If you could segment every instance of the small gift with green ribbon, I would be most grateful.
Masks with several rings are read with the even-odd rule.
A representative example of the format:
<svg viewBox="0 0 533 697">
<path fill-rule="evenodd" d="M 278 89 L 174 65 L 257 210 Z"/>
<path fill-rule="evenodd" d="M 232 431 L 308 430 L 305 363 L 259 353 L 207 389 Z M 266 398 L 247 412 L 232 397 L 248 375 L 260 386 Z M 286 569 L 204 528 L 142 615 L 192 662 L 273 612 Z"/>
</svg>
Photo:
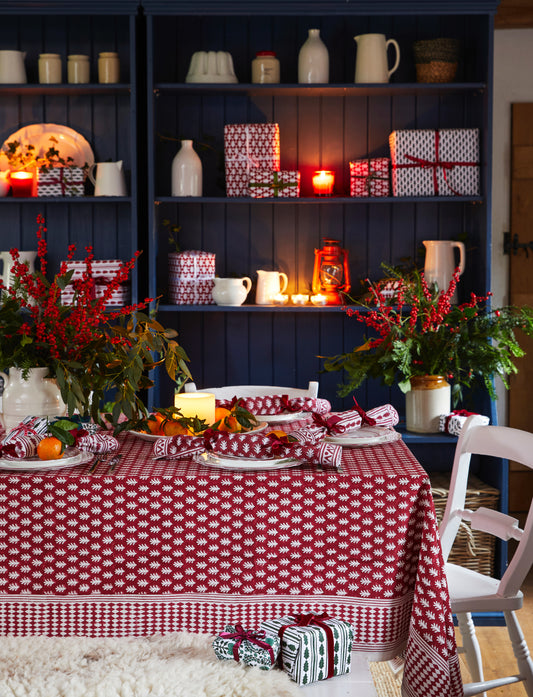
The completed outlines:
<svg viewBox="0 0 533 697">
<path fill-rule="evenodd" d="M 254 198 L 295 198 L 300 196 L 300 171 L 275 171 L 256 168 L 250 170 L 250 178 L 248 186 L 249 195 Z"/>
<path fill-rule="evenodd" d="M 389 158 L 370 158 L 360 160 L 350 161 L 350 195 L 353 197 L 381 197 L 390 195 L 389 172 L 389 166 L 390 162 Z"/>
<path fill-rule="evenodd" d="M 232 660 L 252 666 L 256 666 L 264 670 L 269 670 L 275 666 L 280 651 L 280 639 L 276 636 L 268 636 L 264 630 L 255 631 L 251 630 L 245 630 L 241 624 L 226 625 L 224 631 L 219 634 L 212 643 L 213 650 L 220 660 Z"/>
<path fill-rule="evenodd" d="M 266 620 L 261 623 L 261 629 L 265 630 L 267 636 L 280 637 L 281 643 L 279 665 L 299 686 L 351 672 L 351 654 L 354 637 L 354 629 L 350 623 L 335 619 L 324 613 L 307 613 Z"/>
</svg>

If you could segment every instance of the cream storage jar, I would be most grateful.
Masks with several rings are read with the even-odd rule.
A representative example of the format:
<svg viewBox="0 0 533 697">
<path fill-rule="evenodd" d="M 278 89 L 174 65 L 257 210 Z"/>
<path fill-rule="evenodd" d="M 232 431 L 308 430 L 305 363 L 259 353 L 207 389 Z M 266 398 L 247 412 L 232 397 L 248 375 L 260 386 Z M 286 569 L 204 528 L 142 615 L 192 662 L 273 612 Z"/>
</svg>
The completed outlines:
<svg viewBox="0 0 533 697">
<path fill-rule="evenodd" d="M 274 51 L 258 51 L 256 57 L 252 62 L 252 83 L 264 84 L 279 83 L 280 81 L 280 64 Z"/>
<path fill-rule="evenodd" d="M 120 66 L 118 53 L 114 52 L 100 52 L 98 60 L 98 71 L 99 83 L 105 84 L 118 83 L 120 76 Z"/>
<path fill-rule="evenodd" d="M 62 66 L 60 54 L 47 53 L 39 54 L 38 64 L 39 82 L 42 84 L 46 84 L 61 83 L 62 77 Z"/>
<path fill-rule="evenodd" d="M 70 54 L 67 59 L 67 77 L 68 83 L 75 84 L 80 84 L 89 83 L 90 79 L 90 69 L 89 56 L 78 54 Z"/>
</svg>

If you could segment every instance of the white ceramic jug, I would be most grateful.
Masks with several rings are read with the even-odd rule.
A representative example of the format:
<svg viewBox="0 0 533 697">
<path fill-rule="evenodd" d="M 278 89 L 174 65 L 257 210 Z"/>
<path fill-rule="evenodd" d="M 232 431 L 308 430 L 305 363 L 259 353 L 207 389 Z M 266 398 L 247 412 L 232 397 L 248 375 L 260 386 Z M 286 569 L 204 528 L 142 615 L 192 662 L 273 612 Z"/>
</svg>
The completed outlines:
<svg viewBox="0 0 533 697">
<path fill-rule="evenodd" d="M 353 37 L 357 44 L 357 51 L 355 77 L 355 83 L 388 83 L 391 75 L 397 70 L 400 60 L 400 50 L 397 41 L 393 39 L 386 39 L 385 35 L 381 34 L 365 34 Z M 387 50 L 389 45 L 394 45 L 396 52 L 396 59 L 392 69 L 388 69 L 388 57 Z"/>
<path fill-rule="evenodd" d="M 234 306 L 240 306 L 245 300 L 251 288 L 252 283 L 250 277 L 236 278 L 217 278 L 213 279 L 215 284 L 212 294 L 213 299 L 217 305 Z"/>
<path fill-rule="evenodd" d="M 465 264 L 465 245 L 461 242 L 446 240 L 427 240 L 422 242 L 426 248 L 426 254 L 424 270 L 425 278 L 429 285 L 437 284 L 439 291 L 447 291 L 454 271 L 458 265 L 460 275 L 464 272 Z M 454 251 L 456 247 L 459 251 L 459 264 L 456 263 L 455 255 Z M 457 295 L 455 292 L 451 300 L 453 303 L 457 303 Z"/>
<path fill-rule="evenodd" d="M 0 376 L 4 381 L 4 389 L 2 397 L 2 411 L 0 415 L 0 422 L 4 428 L 8 432 L 17 426 L 27 416 L 48 416 L 53 417 L 66 415 L 66 406 L 61 397 L 61 393 L 55 380 L 46 378 L 49 372 L 47 367 L 29 368 L 27 379 L 22 378 L 22 369 L 10 368 L 8 375 L 0 371 Z"/>
<path fill-rule="evenodd" d="M 256 292 L 256 304 L 261 305 L 268 305 L 273 303 L 273 298 L 278 295 L 284 292 L 288 284 L 288 278 L 285 272 L 258 270 L 257 273 L 258 276 Z"/>
<path fill-rule="evenodd" d="M 11 287 L 14 283 L 14 276 L 11 274 L 14 262 L 10 252 L 8 251 L 0 252 L 0 260 L 2 263 L 2 276 L 1 276 L 4 286 L 7 288 Z M 27 252 L 19 252 L 19 262 L 27 264 L 28 270 L 31 274 L 35 272 L 34 264 L 37 257 L 37 251 L 29 251 Z"/>
<path fill-rule="evenodd" d="M 89 169 L 88 174 L 90 180 L 95 186 L 94 196 L 126 196 L 126 186 L 123 168 L 123 160 L 115 162 L 102 162 L 96 163 Z M 96 166 L 96 179 L 93 175 L 93 170 Z"/>
<path fill-rule="evenodd" d="M 0 50 L 0 83 L 5 84 L 18 84 L 27 83 L 27 79 L 24 61 L 26 56 L 25 52 L 14 50 Z"/>
</svg>

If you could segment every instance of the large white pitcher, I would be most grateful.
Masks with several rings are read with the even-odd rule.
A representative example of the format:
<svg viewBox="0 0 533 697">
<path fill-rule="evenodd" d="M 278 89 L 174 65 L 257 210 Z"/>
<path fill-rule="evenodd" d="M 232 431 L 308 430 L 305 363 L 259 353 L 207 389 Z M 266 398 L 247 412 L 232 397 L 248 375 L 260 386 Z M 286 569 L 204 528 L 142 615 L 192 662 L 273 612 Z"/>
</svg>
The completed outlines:
<svg viewBox="0 0 533 697">
<path fill-rule="evenodd" d="M 14 50 L 0 50 L 0 83 L 5 84 L 20 84 L 27 83 L 27 79 L 24 61 L 26 56 L 25 52 Z"/>
<path fill-rule="evenodd" d="M 2 398 L 2 411 L 0 415 L 0 422 L 4 428 L 8 432 L 17 426 L 27 416 L 48 416 L 53 417 L 66 415 L 66 406 L 61 397 L 60 389 L 54 379 L 47 378 L 49 371 L 46 367 L 30 368 L 26 379 L 24 379 L 22 369 L 10 368 L 8 375 L 0 371 L 0 376 L 4 381 L 4 390 Z"/>
<path fill-rule="evenodd" d="M 273 298 L 278 295 L 284 292 L 288 283 L 288 278 L 285 272 L 258 270 L 257 273 L 258 276 L 256 292 L 256 304 L 261 305 L 268 305 L 273 303 Z"/>
<path fill-rule="evenodd" d="M 123 168 L 123 160 L 115 162 L 101 162 L 97 163 L 90 168 L 88 172 L 89 178 L 95 186 L 95 196 L 126 196 L 126 186 Z M 96 179 L 93 175 L 93 168 L 96 167 Z"/>
<path fill-rule="evenodd" d="M 446 240 L 427 240 L 422 242 L 426 248 L 426 255 L 424 271 L 425 277 L 429 285 L 437 284 L 439 291 L 447 291 L 455 269 L 458 265 L 460 275 L 464 272 L 465 264 L 465 245 L 461 242 Z M 459 264 L 456 263 L 455 254 L 455 248 L 459 249 Z M 455 292 L 451 300 L 453 303 L 457 303 L 457 293 Z"/>
<path fill-rule="evenodd" d="M 391 75 L 397 70 L 400 60 L 400 49 L 396 40 L 392 39 L 386 39 L 385 35 L 381 34 L 365 34 L 353 37 L 357 44 L 357 51 L 355 77 L 355 83 L 388 83 Z M 392 69 L 388 69 L 388 57 L 387 50 L 389 45 L 394 45 L 396 52 L 396 59 Z"/>
<path fill-rule="evenodd" d="M 250 277 L 236 278 L 222 278 L 216 277 L 214 280 L 214 288 L 212 292 L 213 299 L 217 305 L 236 306 L 240 306 L 245 300 L 251 288 L 252 284 Z"/>
<path fill-rule="evenodd" d="M 13 286 L 15 279 L 12 273 L 14 262 L 10 252 L 8 251 L 0 252 L 0 260 L 2 263 L 2 282 L 6 288 Z M 27 265 L 29 273 L 34 273 L 35 270 L 34 265 L 37 255 L 37 251 L 28 251 L 26 252 L 19 252 L 19 262 L 28 264 Z"/>
</svg>

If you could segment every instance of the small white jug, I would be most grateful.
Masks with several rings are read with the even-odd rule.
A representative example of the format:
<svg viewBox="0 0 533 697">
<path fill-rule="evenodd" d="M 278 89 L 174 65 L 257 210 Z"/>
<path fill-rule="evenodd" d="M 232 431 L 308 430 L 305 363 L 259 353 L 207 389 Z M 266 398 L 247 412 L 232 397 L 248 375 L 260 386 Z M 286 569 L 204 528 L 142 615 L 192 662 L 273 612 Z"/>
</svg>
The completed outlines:
<svg viewBox="0 0 533 697">
<path fill-rule="evenodd" d="M 24 61 L 26 56 L 26 52 L 11 50 L 0 50 L 0 83 L 5 84 L 20 84 L 27 83 L 27 79 Z"/>
<path fill-rule="evenodd" d="M 365 34 L 353 37 L 357 44 L 357 52 L 355 76 L 355 83 L 388 83 L 391 75 L 397 70 L 400 60 L 400 50 L 397 41 L 393 39 L 386 40 L 385 34 Z M 388 64 L 388 57 L 387 50 L 389 45 L 394 45 L 396 52 L 396 59 L 393 67 L 389 71 Z"/>
<path fill-rule="evenodd" d="M 12 270 L 14 262 L 10 252 L 8 251 L 2 251 L 0 254 L 0 260 L 2 263 L 2 281 L 5 287 L 7 288 L 11 287 L 14 283 L 15 278 L 12 274 Z M 34 265 L 37 255 L 37 251 L 29 251 L 27 252 L 19 252 L 19 262 L 28 264 L 27 265 L 29 273 L 34 273 L 35 270 Z"/>
<path fill-rule="evenodd" d="M 460 276 L 464 272 L 465 264 L 465 245 L 461 242 L 446 240 L 427 240 L 422 242 L 426 248 L 426 254 L 424 270 L 425 277 L 428 285 L 437 284 L 439 291 L 447 291 L 454 271 L 457 266 L 454 251 L 456 247 L 459 251 L 459 272 Z M 450 302 L 457 303 L 457 294 L 455 291 Z"/>
<path fill-rule="evenodd" d="M 252 283 L 250 277 L 236 278 L 217 278 L 214 279 L 215 286 L 212 292 L 213 299 L 217 305 L 234 306 L 240 306 L 245 300 L 251 288 Z"/>
<path fill-rule="evenodd" d="M 258 278 L 256 292 L 256 304 L 261 305 L 268 305 L 273 303 L 274 297 L 284 292 L 288 284 L 288 277 L 284 272 L 273 271 L 257 270 Z"/>
<path fill-rule="evenodd" d="M 90 180 L 95 186 L 95 196 L 127 196 L 126 186 L 123 168 L 123 160 L 115 162 L 102 162 L 96 163 L 89 169 L 88 174 Z M 93 175 L 93 170 L 96 166 L 96 180 Z"/>
</svg>

